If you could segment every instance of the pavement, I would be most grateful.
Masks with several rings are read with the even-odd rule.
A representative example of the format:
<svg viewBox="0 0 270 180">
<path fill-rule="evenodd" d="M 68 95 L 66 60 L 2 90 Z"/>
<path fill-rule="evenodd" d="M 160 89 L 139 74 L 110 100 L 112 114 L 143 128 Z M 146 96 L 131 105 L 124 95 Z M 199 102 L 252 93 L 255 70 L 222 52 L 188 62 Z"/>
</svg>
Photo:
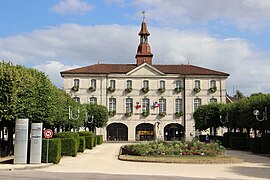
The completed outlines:
<svg viewBox="0 0 270 180">
<path fill-rule="evenodd" d="M 0 170 L 13 170 L 37 168 L 39 172 L 54 172 L 71 173 L 69 172 L 78 173 L 93 173 L 129 175 L 144 175 L 182 177 L 202 178 L 211 179 L 226 179 L 255 180 L 253 179 L 263 180 L 270 179 L 270 158 L 265 156 L 255 155 L 249 152 L 228 150 L 227 154 L 244 159 L 245 163 L 227 164 L 184 164 L 162 163 L 134 162 L 122 161 L 118 160 L 118 157 L 120 146 L 126 143 L 103 143 L 102 145 L 98 145 L 92 150 L 87 150 L 76 157 L 68 157 L 66 156 L 62 158 L 59 164 L 54 165 L 50 164 L 28 165 L 0 164 Z"/>
</svg>

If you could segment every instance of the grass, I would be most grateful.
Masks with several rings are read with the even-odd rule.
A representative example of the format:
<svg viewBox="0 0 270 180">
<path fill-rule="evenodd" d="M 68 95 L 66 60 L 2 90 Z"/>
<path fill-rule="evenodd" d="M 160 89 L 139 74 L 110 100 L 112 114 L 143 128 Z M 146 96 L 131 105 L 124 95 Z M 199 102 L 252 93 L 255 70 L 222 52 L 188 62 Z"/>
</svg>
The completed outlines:
<svg viewBox="0 0 270 180">
<path fill-rule="evenodd" d="M 218 157 L 210 156 L 194 156 L 190 155 L 184 156 L 141 156 L 123 155 L 119 155 L 119 160 L 128 161 L 146 162 L 165 163 L 173 163 L 192 164 L 223 164 L 236 163 L 240 163 L 244 162 L 243 160 L 236 157 L 230 156 L 216 156 Z"/>
</svg>

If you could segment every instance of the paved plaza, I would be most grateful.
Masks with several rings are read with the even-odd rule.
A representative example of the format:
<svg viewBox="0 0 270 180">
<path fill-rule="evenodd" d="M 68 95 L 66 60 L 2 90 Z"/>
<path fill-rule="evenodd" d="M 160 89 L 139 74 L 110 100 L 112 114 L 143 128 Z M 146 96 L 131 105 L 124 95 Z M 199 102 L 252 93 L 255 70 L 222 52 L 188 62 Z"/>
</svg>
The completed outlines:
<svg viewBox="0 0 270 180">
<path fill-rule="evenodd" d="M 30 170 L 43 174 L 51 174 L 55 173 L 68 174 L 75 174 L 79 175 L 88 174 L 87 177 L 89 177 L 89 174 L 97 175 L 102 179 L 110 179 L 116 177 L 112 179 L 124 179 L 130 175 L 131 179 L 168 179 L 164 177 L 172 177 L 169 179 L 245 179 L 249 180 L 260 179 L 270 179 L 270 158 L 258 155 L 255 155 L 249 152 L 239 151 L 227 151 L 228 154 L 240 157 L 246 161 L 244 163 L 232 164 L 181 164 L 159 163 L 131 162 L 118 160 L 118 155 L 120 147 L 124 143 L 105 143 L 96 147 L 92 150 L 87 150 L 76 157 L 62 157 L 60 164 L 48 166 L 38 169 Z M 8 165 L 11 167 L 16 170 L 16 165 Z M 0 164 L 0 171 L 4 166 Z M 0 174 L 6 172 L 7 171 L 1 171 Z M 111 177 L 105 175 L 111 175 Z"/>
</svg>

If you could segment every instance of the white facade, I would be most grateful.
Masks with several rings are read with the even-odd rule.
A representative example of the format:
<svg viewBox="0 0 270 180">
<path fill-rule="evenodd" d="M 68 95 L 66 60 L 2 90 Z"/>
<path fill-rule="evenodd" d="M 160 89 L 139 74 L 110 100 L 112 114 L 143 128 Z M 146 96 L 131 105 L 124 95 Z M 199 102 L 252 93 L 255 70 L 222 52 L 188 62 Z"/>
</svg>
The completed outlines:
<svg viewBox="0 0 270 180">
<path fill-rule="evenodd" d="M 194 121 L 192 115 L 194 111 L 195 101 L 197 102 L 201 101 L 201 104 L 208 104 L 211 100 L 215 100 L 218 102 L 226 102 L 226 88 L 225 81 L 228 76 L 202 75 L 193 75 L 165 74 L 146 63 L 145 63 L 124 74 L 64 74 L 64 89 L 74 97 L 80 98 L 80 103 L 90 103 L 90 99 L 96 98 L 97 104 L 103 105 L 109 108 L 109 98 L 116 98 L 116 114 L 109 118 L 108 125 L 115 123 L 121 123 L 126 125 L 128 130 L 128 141 L 133 141 L 137 138 L 136 127 L 142 123 L 149 123 L 153 125 L 157 134 L 157 138 L 164 139 L 165 134 L 164 129 L 165 126 L 172 123 L 176 123 L 185 127 L 185 138 L 189 139 L 195 136 Z M 149 116 L 145 117 L 142 115 L 143 107 L 135 109 L 137 101 L 141 106 L 145 97 L 150 100 L 150 112 Z M 166 99 L 166 115 L 163 117 L 159 116 L 160 107 L 153 108 L 153 102 L 159 102 L 160 99 Z M 126 116 L 126 99 L 130 97 L 133 101 L 133 114 L 129 117 Z M 180 117 L 175 117 L 176 107 L 176 99 L 181 99 L 182 103 L 182 106 L 181 110 L 183 115 Z M 148 80 L 149 84 L 149 92 L 145 93 L 141 91 L 144 80 Z M 97 134 L 102 134 L 106 141 L 108 137 L 106 128 L 97 129 Z M 180 81 L 183 89 L 179 94 L 175 91 L 176 85 L 176 81 Z M 110 80 L 115 80 L 115 91 L 111 92 L 106 89 L 110 86 Z M 160 81 L 165 81 L 165 92 L 161 94 L 158 90 L 160 87 Z M 79 90 L 75 91 L 71 90 L 74 85 L 74 80 L 79 79 Z M 197 93 L 194 92 L 195 85 L 195 81 L 199 81 L 201 91 Z M 216 92 L 212 93 L 208 90 L 211 88 L 211 81 L 214 81 L 216 85 Z M 132 92 L 126 92 L 127 84 L 128 80 L 132 82 Z M 89 90 L 93 78 L 96 82 L 95 91 Z"/>
</svg>

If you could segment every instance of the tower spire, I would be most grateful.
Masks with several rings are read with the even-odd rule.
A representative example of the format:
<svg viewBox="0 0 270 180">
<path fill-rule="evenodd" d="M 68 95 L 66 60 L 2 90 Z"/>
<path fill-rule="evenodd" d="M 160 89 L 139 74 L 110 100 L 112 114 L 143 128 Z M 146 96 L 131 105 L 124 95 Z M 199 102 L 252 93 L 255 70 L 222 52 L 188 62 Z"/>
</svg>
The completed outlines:
<svg viewBox="0 0 270 180">
<path fill-rule="evenodd" d="M 135 57 L 136 57 L 137 61 L 137 65 L 139 65 L 145 62 L 149 64 L 152 64 L 152 60 L 153 54 L 151 53 L 151 49 L 149 44 L 148 43 L 148 36 L 150 36 L 150 34 L 147 28 L 147 26 L 145 20 L 145 11 L 142 11 L 143 17 L 143 21 L 141 25 L 141 29 L 139 33 L 138 34 L 140 37 L 140 43 L 137 49 L 137 53 Z"/>
</svg>

